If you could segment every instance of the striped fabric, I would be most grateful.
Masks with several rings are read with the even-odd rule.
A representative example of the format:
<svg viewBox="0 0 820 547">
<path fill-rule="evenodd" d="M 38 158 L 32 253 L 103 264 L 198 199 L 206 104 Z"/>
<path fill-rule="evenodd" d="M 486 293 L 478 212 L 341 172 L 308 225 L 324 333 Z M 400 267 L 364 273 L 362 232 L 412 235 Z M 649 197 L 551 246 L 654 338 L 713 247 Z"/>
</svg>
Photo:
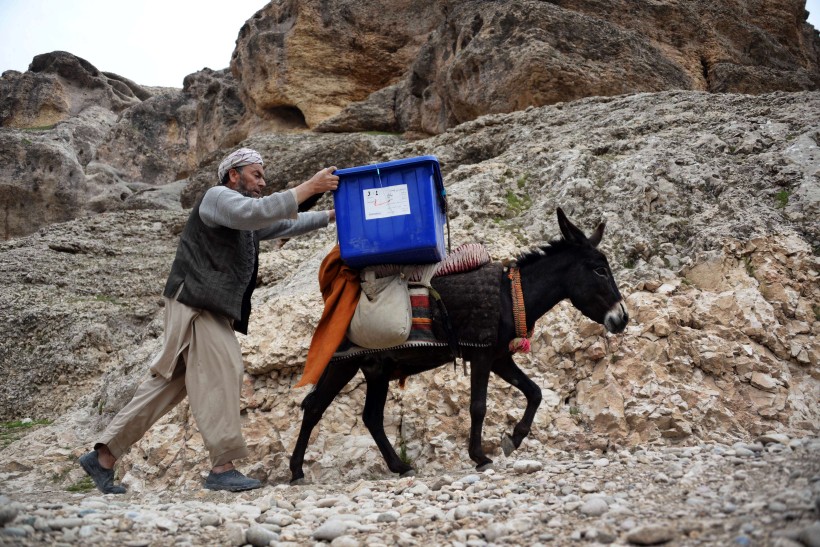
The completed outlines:
<svg viewBox="0 0 820 547">
<path fill-rule="evenodd" d="M 437 264 L 434 275 L 441 276 L 470 271 L 490 262 L 491 258 L 489 253 L 483 245 L 478 243 L 467 243 L 459 246 L 450 254 Z M 380 278 L 404 272 L 411 283 L 420 281 L 424 265 L 414 268 L 410 268 L 406 265 L 394 264 L 381 264 L 367 267 L 376 272 L 376 277 Z"/>
<path fill-rule="evenodd" d="M 429 292 L 426 287 L 410 287 L 409 291 L 412 310 L 412 322 L 411 331 L 407 341 L 436 341 L 432 329 L 432 315 L 430 307 L 430 301 Z"/>
</svg>

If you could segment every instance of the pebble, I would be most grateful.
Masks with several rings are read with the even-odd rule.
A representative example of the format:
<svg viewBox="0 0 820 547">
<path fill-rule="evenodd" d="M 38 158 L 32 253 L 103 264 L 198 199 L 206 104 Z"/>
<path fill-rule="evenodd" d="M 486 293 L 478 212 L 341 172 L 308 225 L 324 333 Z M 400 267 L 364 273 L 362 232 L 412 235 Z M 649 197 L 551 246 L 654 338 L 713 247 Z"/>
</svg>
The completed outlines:
<svg viewBox="0 0 820 547">
<path fill-rule="evenodd" d="M 783 434 L 774 433 L 770 433 L 761 436 L 756 439 L 759 443 L 765 444 L 778 443 L 782 445 L 789 445 L 790 439 L 787 435 Z"/>
<path fill-rule="evenodd" d="M 331 541 L 345 534 L 350 524 L 346 521 L 339 519 L 329 519 L 313 532 L 312 537 L 315 539 L 322 541 Z"/>
<path fill-rule="evenodd" d="M 12 521 L 16 518 L 19 510 L 17 506 L 6 496 L 0 496 L 0 526 L 3 526 Z"/>
<path fill-rule="evenodd" d="M 361 543 L 355 538 L 351 536 L 347 535 L 341 535 L 330 542 L 331 547 L 360 547 Z M 368 545 L 372 546 L 379 545 L 372 542 L 368 542 Z"/>
<path fill-rule="evenodd" d="M 638 545 L 656 545 L 671 541 L 675 536 L 674 530 L 669 525 L 655 524 L 637 527 L 626 535 L 626 541 Z"/>
<path fill-rule="evenodd" d="M 513 468 L 514 472 L 518 474 L 526 474 L 533 473 L 539 471 L 544 468 L 541 462 L 533 460 L 519 460 L 514 463 Z"/>
<path fill-rule="evenodd" d="M 255 547 L 267 547 L 272 542 L 279 540 L 279 535 L 261 526 L 252 526 L 245 532 L 245 541 Z"/>
<path fill-rule="evenodd" d="M 820 489 L 819 443 L 814 440 L 759 437 L 748 443 L 717 443 L 680 447 L 650 447 L 614 452 L 561 450 L 544 446 L 527 448 L 526 458 L 496 462 L 494 470 L 477 473 L 420 469 L 410 480 L 383 476 L 348 484 L 316 482 L 306 486 L 272 485 L 240 495 L 183 490 L 144 491 L 119 497 L 56 491 L 48 494 L 18 493 L 0 496 L 0 509 L 15 509 L 0 531 L 0 542 L 23 546 L 88 544 L 137 546 L 164 545 L 298 546 L 320 543 L 337 547 L 407 546 L 444 543 L 456 546 L 601 544 L 632 545 L 761 545 L 820 547 L 819 507 Z M 769 451 L 773 443 L 789 450 Z M 746 449 L 753 455 L 739 456 Z"/>
<path fill-rule="evenodd" d="M 502 523 L 491 523 L 485 530 L 483 535 L 486 540 L 492 543 L 505 536 L 509 534 L 510 532 L 509 528 L 504 524 Z"/>
<path fill-rule="evenodd" d="M 378 515 L 376 520 L 381 523 L 386 522 L 397 522 L 400 516 L 400 513 L 396 511 L 387 511 Z"/>
<path fill-rule="evenodd" d="M 600 516 L 607 512 L 608 508 L 608 505 L 604 499 L 596 497 L 588 500 L 581 505 L 580 512 L 589 516 Z"/>
<path fill-rule="evenodd" d="M 797 540 L 807 547 L 820 547 L 820 520 L 806 527 L 799 532 L 797 536 Z"/>
<path fill-rule="evenodd" d="M 49 527 L 54 530 L 59 530 L 75 528 L 80 526 L 84 523 L 82 518 L 58 518 L 47 521 Z"/>
</svg>

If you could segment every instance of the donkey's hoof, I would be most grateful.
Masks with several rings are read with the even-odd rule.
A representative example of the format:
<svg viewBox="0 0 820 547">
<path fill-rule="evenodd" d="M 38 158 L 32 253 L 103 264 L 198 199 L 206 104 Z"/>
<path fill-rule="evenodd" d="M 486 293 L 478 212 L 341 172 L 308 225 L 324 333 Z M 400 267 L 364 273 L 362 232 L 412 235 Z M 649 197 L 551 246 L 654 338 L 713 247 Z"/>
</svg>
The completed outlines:
<svg viewBox="0 0 820 547">
<path fill-rule="evenodd" d="M 409 477 L 413 477 L 417 474 L 416 473 L 414 469 L 410 469 L 410 470 L 404 472 L 400 474 L 400 477 L 403 478 Z"/>
<path fill-rule="evenodd" d="M 306 485 L 307 483 L 306 479 L 303 477 L 302 477 L 295 479 L 291 480 L 289 484 L 292 486 L 299 486 Z"/>
<path fill-rule="evenodd" d="M 501 447 L 503 451 L 505 456 L 510 456 L 517 448 L 512 440 L 508 435 L 504 435 L 501 442 Z"/>
<path fill-rule="evenodd" d="M 487 470 L 494 469 L 493 464 L 491 461 L 486 463 L 476 466 L 476 470 L 479 472 L 483 472 Z"/>
</svg>

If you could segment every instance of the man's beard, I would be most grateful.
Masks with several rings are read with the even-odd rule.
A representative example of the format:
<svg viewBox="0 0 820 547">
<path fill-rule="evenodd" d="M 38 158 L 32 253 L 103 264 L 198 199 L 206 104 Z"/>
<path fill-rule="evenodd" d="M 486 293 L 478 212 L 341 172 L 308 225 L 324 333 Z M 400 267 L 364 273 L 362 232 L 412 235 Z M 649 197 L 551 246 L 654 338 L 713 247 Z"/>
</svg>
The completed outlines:
<svg viewBox="0 0 820 547">
<path fill-rule="evenodd" d="M 240 194 L 246 197 L 254 198 L 257 196 L 254 196 L 253 192 L 247 189 L 244 184 L 240 184 L 238 189 L 237 190 Z"/>
</svg>

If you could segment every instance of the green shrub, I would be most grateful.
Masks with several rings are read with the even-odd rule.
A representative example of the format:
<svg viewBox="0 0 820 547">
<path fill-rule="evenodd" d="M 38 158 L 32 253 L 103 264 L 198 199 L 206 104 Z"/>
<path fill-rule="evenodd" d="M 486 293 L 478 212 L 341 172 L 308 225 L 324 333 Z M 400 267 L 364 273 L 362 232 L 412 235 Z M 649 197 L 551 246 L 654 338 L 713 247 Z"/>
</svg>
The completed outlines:
<svg viewBox="0 0 820 547">
<path fill-rule="evenodd" d="M 40 426 L 52 424 L 51 420 L 40 419 L 38 420 L 29 420 L 25 421 L 21 420 L 5 422 L 0 422 L 0 448 L 4 448 L 10 444 L 26 435 L 30 429 Z"/>
<path fill-rule="evenodd" d="M 96 487 L 91 477 L 86 476 L 81 479 L 75 483 L 67 487 L 66 490 L 70 492 L 83 493 L 91 491 L 95 489 Z"/>
</svg>

